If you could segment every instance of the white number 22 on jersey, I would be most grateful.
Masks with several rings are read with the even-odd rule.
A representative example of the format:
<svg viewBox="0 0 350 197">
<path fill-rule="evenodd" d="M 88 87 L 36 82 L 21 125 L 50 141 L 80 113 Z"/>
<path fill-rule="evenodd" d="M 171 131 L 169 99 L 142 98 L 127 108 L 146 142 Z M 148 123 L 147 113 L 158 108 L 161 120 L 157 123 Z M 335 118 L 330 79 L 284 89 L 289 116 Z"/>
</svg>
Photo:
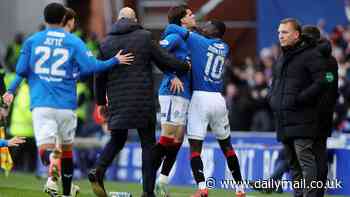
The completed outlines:
<svg viewBox="0 0 350 197">
<path fill-rule="evenodd" d="M 56 76 L 63 77 L 66 75 L 66 71 L 62 69 L 60 69 L 60 65 L 61 66 L 68 60 L 69 54 L 68 50 L 63 48 L 56 48 L 55 50 L 54 48 L 52 55 L 53 57 L 57 56 L 61 57 L 53 63 L 51 67 L 51 75 Z M 40 74 L 50 74 L 50 69 L 42 66 L 50 57 L 51 55 L 51 48 L 44 46 L 40 46 L 35 48 L 35 54 L 42 54 L 40 58 L 35 62 L 35 73 Z"/>
<path fill-rule="evenodd" d="M 226 59 L 222 56 L 214 54 L 210 52 L 208 52 L 207 55 L 208 59 L 206 64 L 205 71 L 204 71 L 206 76 L 213 80 L 221 80 L 222 76 L 223 68 L 225 60 Z"/>
</svg>

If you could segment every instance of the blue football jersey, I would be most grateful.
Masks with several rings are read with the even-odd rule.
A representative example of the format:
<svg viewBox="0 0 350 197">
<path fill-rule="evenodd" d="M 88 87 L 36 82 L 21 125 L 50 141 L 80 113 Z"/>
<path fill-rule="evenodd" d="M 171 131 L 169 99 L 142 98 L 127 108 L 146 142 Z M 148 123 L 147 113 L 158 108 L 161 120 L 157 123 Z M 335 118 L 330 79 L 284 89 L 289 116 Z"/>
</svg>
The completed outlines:
<svg viewBox="0 0 350 197">
<path fill-rule="evenodd" d="M 27 78 L 30 89 L 31 109 L 37 107 L 49 107 L 61 109 L 76 109 L 77 105 L 76 85 L 77 81 L 77 74 L 83 75 L 105 70 L 119 63 L 118 59 L 114 57 L 106 61 L 98 61 L 87 48 L 81 39 L 71 33 L 65 32 L 63 28 L 47 28 L 46 30 L 36 33 L 24 42 L 16 68 L 16 74 L 19 76 L 12 82 L 10 90 L 14 90 L 19 83 L 20 77 Z"/>
<path fill-rule="evenodd" d="M 186 29 L 182 27 L 172 24 L 171 24 L 166 27 L 165 34 L 167 35 L 171 34 L 176 33 L 185 39 L 186 44 L 190 50 L 190 57 L 192 64 L 192 90 L 215 92 L 222 92 L 223 88 L 223 79 L 224 65 L 225 61 L 228 56 L 229 52 L 229 46 L 225 42 L 220 39 L 214 38 L 208 38 L 199 34 L 195 32 L 190 32 Z"/>
<path fill-rule="evenodd" d="M 160 41 L 160 46 L 163 48 L 167 49 L 168 52 L 174 54 L 177 59 L 181 60 L 185 60 L 189 58 L 189 49 L 188 49 L 186 44 L 182 38 L 177 34 L 172 34 L 165 36 L 165 38 Z M 191 95 L 190 80 L 190 72 L 179 77 L 179 78 L 182 82 L 184 87 L 184 91 L 180 93 L 173 93 L 170 89 L 171 80 L 176 76 L 174 73 L 170 72 L 164 72 L 163 78 L 159 89 L 159 95 L 174 95 L 181 96 L 185 98 L 190 99 Z"/>
</svg>

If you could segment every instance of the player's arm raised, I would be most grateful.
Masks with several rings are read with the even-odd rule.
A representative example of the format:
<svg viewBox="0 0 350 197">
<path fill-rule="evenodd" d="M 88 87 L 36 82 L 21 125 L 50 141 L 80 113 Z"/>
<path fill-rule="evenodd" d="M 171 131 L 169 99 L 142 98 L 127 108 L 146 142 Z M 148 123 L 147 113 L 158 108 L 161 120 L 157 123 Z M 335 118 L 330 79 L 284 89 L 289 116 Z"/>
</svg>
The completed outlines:
<svg viewBox="0 0 350 197">
<path fill-rule="evenodd" d="M 134 58 L 134 57 L 131 53 L 123 54 L 122 55 L 122 51 L 120 51 L 113 57 L 105 61 L 101 61 L 97 59 L 93 56 L 92 52 L 88 50 L 83 42 L 79 39 L 76 43 L 77 43 L 76 49 L 77 51 L 77 55 L 76 53 L 75 59 L 78 63 L 80 67 L 80 70 L 82 75 L 91 73 L 104 71 L 116 65 L 121 64 L 129 64 L 133 62 Z"/>
<path fill-rule="evenodd" d="M 173 24 L 168 24 L 164 32 L 165 35 L 174 34 L 176 34 L 180 36 L 186 43 L 190 45 L 189 47 L 198 47 L 198 44 L 200 44 L 206 40 L 207 38 L 203 36 L 198 33 L 189 31 L 189 30 L 183 27 Z"/>
</svg>

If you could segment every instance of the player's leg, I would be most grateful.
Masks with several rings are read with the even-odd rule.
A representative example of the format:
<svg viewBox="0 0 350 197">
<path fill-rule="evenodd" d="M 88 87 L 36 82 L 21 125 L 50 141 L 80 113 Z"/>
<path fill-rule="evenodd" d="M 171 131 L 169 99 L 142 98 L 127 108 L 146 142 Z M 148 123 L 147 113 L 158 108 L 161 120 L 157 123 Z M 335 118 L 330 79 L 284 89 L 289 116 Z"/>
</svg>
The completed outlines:
<svg viewBox="0 0 350 197">
<path fill-rule="evenodd" d="M 51 161 L 52 159 L 53 153 L 56 147 L 56 144 L 54 142 L 54 137 L 52 143 L 42 144 L 38 145 L 39 149 L 39 156 L 41 160 L 41 163 L 45 166 L 49 167 L 49 171 L 48 176 L 51 177 L 52 175 Z"/>
<path fill-rule="evenodd" d="M 74 169 L 73 158 L 73 143 L 75 135 L 77 124 L 77 118 L 75 112 L 71 110 L 61 109 L 56 109 L 56 119 L 58 127 L 57 142 L 61 148 L 60 152 L 61 160 L 61 174 L 62 188 L 63 196 L 76 196 L 79 191 L 79 187 L 72 184 L 73 174 Z"/>
<path fill-rule="evenodd" d="M 167 149 L 163 163 L 160 176 L 159 181 L 166 184 L 168 183 L 168 177 L 173 166 L 176 160 L 177 155 L 181 147 L 183 140 L 185 130 L 185 126 L 178 126 L 176 129 L 176 131 L 174 140 L 173 144 L 168 146 Z M 164 177 L 165 179 L 166 180 L 162 180 L 161 177 Z"/>
<path fill-rule="evenodd" d="M 237 184 L 242 184 L 243 182 L 240 169 L 239 161 L 235 152 L 231 144 L 231 138 L 230 136 L 222 140 L 218 139 L 220 146 L 220 147 L 226 158 L 228 167 L 232 175 L 232 176 Z"/>
<path fill-rule="evenodd" d="M 172 98 L 173 102 L 173 107 L 174 105 L 172 116 L 173 116 L 172 121 L 172 122 L 177 126 L 173 128 L 174 134 L 174 140 L 173 144 L 168 145 L 167 148 L 161 172 L 161 175 L 168 176 L 176 160 L 176 157 L 179 150 L 182 144 L 186 127 L 188 110 L 189 106 L 189 100 L 185 98 L 177 96 L 173 96 Z"/>
<path fill-rule="evenodd" d="M 55 145 L 54 143 L 50 143 L 48 144 L 42 144 L 38 146 L 39 148 L 39 154 L 41 161 L 43 165 L 49 168 L 48 174 L 48 178 L 44 186 L 44 192 L 49 194 L 50 196 L 54 196 L 58 195 L 59 189 L 59 179 L 60 177 L 58 168 L 55 169 L 51 167 L 52 155 L 52 154 L 55 149 Z"/>
<path fill-rule="evenodd" d="M 191 166 L 194 178 L 198 185 L 199 189 L 204 189 L 206 188 L 205 181 L 203 166 L 203 161 L 202 163 L 201 155 L 203 140 L 193 139 L 189 139 L 190 148 L 190 152 Z"/>
<path fill-rule="evenodd" d="M 215 99 L 212 99 L 216 106 L 210 115 L 210 125 L 219 143 L 220 147 L 226 158 L 227 164 L 230 171 L 235 181 L 237 186 L 236 191 L 236 196 L 239 197 L 245 196 L 244 187 L 240 169 L 239 161 L 231 143 L 230 129 L 228 117 L 228 112 L 226 108 L 226 104 L 224 99 L 221 95 L 217 95 Z"/>
<path fill-rule="evenodd" d="M 172 164 L 169 163 L 169 151 L 170 147 L 172 147 L 174 143 L 174 137 L 177 126 L 169 124 L 167 124 L 162 121 L 161 126 L 161 134 L 159 140 L 155 145 L 153 148 L 153 157 L 152 159 L 154 171 L 157 172 L 163 161 L 161 172 L 156 182 L 155 189 L 155 193 L 157 196 L 164 197 L 169 196 L 169 192 L 167 188 L 168 180 L 168 173 L 166 173 L 164 169 L 172 168 Z"/>
<path fill-rule="evenodd" d="M 32 112 L 33 125 L 34 129 L 35 138 L 39 151 L 39 156 L 43 165 L 49 167 L 52 159 L 52 153 L 56 147 L 55 141 L 56 143 L 57 126 L 52 109 L 48 108 L 34 108 Z M 52 196 L 58 194 L 58 181 L 59 177 L 57 171 L 53 172 L 53 168 L 49 168 L 48 177 L 46 184 L 44 186 L 44 191 Z"/>
<path fill-rule="evenodd" d="M 173 103 L 172 96 L 159 96 L 159 100 L 161 111 L 161 134 L 159 140 L 153 148 L 153 155 L 152 159 L 154 162 L 154 166 L 155 171 L 157 171 L 162 162 L 164 157 L 166 153 L 167 147 L 173 144 L 174 140 L 175 132 L 177 125 L 175 125 L 172 121 L 173 111 Z"/>
<path fill-rule="evenodd" d="M 161 125 L 161 134 L 158 141 L 153 148 L 153 155 L 154 167 L 156 170 L 156 172 L 159 168 L 164 158 L 167 153 L 168 147 L 172 146 L 174 142 L 174 138 L 176 127 L 176 126 L 164 123 L 162 124 Z"/>
<path fill-rule="evenodd" d="M 93 191 L 97 196 L 101 197 L 105 197 L 108 195 L 107 194 L 104 187 L 103 180 L 105 173 L 107 169 L 113 161 L 115 157 L 121 150 L 124 146 L 128 136 L 128 130 L 124 129 L 119 129 L 115 130 L 111 130 L 111 137 L 110 139 L 103 149 L 101 154 L 97 162 L 96 167 L 89 172 L 88 177 L 89 180 L 91 184 Z"/>
<path fill-rule="evenodd" d="M 159 100 L 161 111 L 161 134 L 159 140 L 153 148 L 152 152 L 152 159 L 153 165 L 152 163 L 154 173 L 155 175 L 158 170 L 164 159 L 165 161 L 168 155 L 169 157 L 169 151 L 174 143 L 175 135 L 178 125 L 174 120 L 175 114 L 176 100 L 173 100 L 174 96 L 169 95 L 167 96 L 159 96 Z M 157 181 L 155 189 L 156 195 L 161 196 L 168 196 L 168 191 L 166 187 L 168 183 L 168 174 L 163 172 L 163 168 L 171 168 L 173 164 L 170 164 L 168 159 L 166 167 L 164 167 L 164 162 L 162 169 L 163 173 L 161 173 Z"/>
<path fill-rule="evenodd" d="M 76 185 L 72 184 L 73 174 L 74 169 L 73 158 L 73 151 L 72 153 L 73 144 L 64 144 L 63 146 L 62 144 L 61 164 L 61 174 L 62 188 L 62 192 L 64 196 L 70 196 L 75 197 L 79 192 L 80 188 Z"/>
<path fill-rule="evenodd" d="M 195 180 L 198 186 L 198 190 L 196 192 L 192 197 L 204 197 L 208 196 L 208 190 L 206 186 L 202 159 L 201 158 L 202 144 L 204 139 L 206 135 L 208 123 L 208 116 L 207 118 L 208 112 L 208 107 L 203 101 L 203 96 L 198 92 L 194 92 L 190 103 L 188 115 L 187 135 L 189 140 L 190 150 L 190 160 L 192 172 Z"/>
<path fill-rule="evenodd" d="M 189 100 L 185 98 L 178 96 L 169 96 L 170 102 L 165 101 L 160 97 L 161 108 L 163 108 L 163 114 L 168 114 L 165 116 L 163 116 L 162 123 L 162 131 L 161 135 L 160 140 L 156 146 L 158 146 L 159 153 L 160 153 L 158 158 L 155 158 L 160 160 L 159 156 L 165 156 L 163 162 L 161 172 L 157 182 L 156 189 L 157 195 L 162 196 L 169 196 L 166 186 L 169 182 L 168 177 L 171 170 L 176 160 L 177 154 L 182 144 L 185 128 L 187 120 L 187 113 L 189 104 Z M 164 137 L 167 137 L 171 143 L 162 143 Z"/>
<path fill-rule="evenodd" d="M 165 155 L 160 173 L 160 174 L 156 183 L 156 195 L 162 197 L 169 196 L 170 194 L 168 188 L 167 189 L 169 182 L 169 175 L 175 163 L 177 155 L 181 147 L 185 130 L 185 126 L 178 126 L 176 129 L 174 140 L 173 144 L 170 145 L 166 147 L 166 150 Z"/>
<path fill-rule="evenodd" d="M 62 149 L 61 145 L 59 148 L 57 143 L 56 141 L 55 147 L 50 155 L 49 173 L 49 177 L 51 177 L 56 181 L 60 181 L 61 179 L 61 163 Z"/>
</svg>

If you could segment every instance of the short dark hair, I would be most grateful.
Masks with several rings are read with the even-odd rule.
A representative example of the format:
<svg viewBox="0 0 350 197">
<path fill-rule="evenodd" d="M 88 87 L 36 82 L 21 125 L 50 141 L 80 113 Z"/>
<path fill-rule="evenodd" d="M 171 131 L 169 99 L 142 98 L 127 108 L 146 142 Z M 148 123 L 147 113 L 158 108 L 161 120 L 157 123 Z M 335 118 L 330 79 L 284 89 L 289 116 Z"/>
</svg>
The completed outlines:
<svg viewBox="0 0 350 197">
<path fill-rule="evenodd" d="M 214 20 L 210 22 L 215 26 L 218 31 L 218 35 L 217 36 L 221 38 L 224 36 L 226 29 L 226 24 L 225 26 L 224 22 L 216 20 Z"/>
<path fill-rule="evenodd" d="M 319 40 L 321 39 L 321 35 L 320 31 L 317 26 L 311 25 L 304 25 L 302 28 L 302 35 L 315 40 Z"/>
<path fill-rule="evenodd" d="M 190 8 L 186 5 L 185 4 L 177 6 L 176 6 L 169 9 L 168 14 L 168 20 L 169 24 L 175 24 L 181 26 L 181 19 L 186 16 L 187 12 L 186 11 Z"/>
<path fill-rule="evenodd" d="M 62 4 L 56 3 L 51 3 L 47 5 L 44 10 L 44 18 L 46 23 L 51 24 L 60 24 L 63 20 L 64 17 L 66 13 L 66 9 Z"/>
<path fill-rule="evenodd" d="M 66 13 L 62 22 L 64 26 L 65 25 L 66 25 L 69 20 L 77 18 L 76 17 L 76 12 L 72 9 L 68 7 L 66 7 Z"/>
<path fill-rule="evenodd" d="M 294 29 L 295 30 L 299 32 L 301 35 L 302 31 L 301 26 L 299 21 L 297 19 L 291 18 L 286 18 L 282 20 L 281 19 L 280 24 L 284 24 L 291 23 Z"/>
<path fill-rule="evenodd" d="M 223 22 L 216 20 L 211 20 L 213 21 L 209 21 L 203 25 L 205 26 L 202 27 L 202 31 L 205 36 L 207 36 L 217 38 L 223 38 L 224 35 L 226 30 L 226 26 Z"/>
</svg>

